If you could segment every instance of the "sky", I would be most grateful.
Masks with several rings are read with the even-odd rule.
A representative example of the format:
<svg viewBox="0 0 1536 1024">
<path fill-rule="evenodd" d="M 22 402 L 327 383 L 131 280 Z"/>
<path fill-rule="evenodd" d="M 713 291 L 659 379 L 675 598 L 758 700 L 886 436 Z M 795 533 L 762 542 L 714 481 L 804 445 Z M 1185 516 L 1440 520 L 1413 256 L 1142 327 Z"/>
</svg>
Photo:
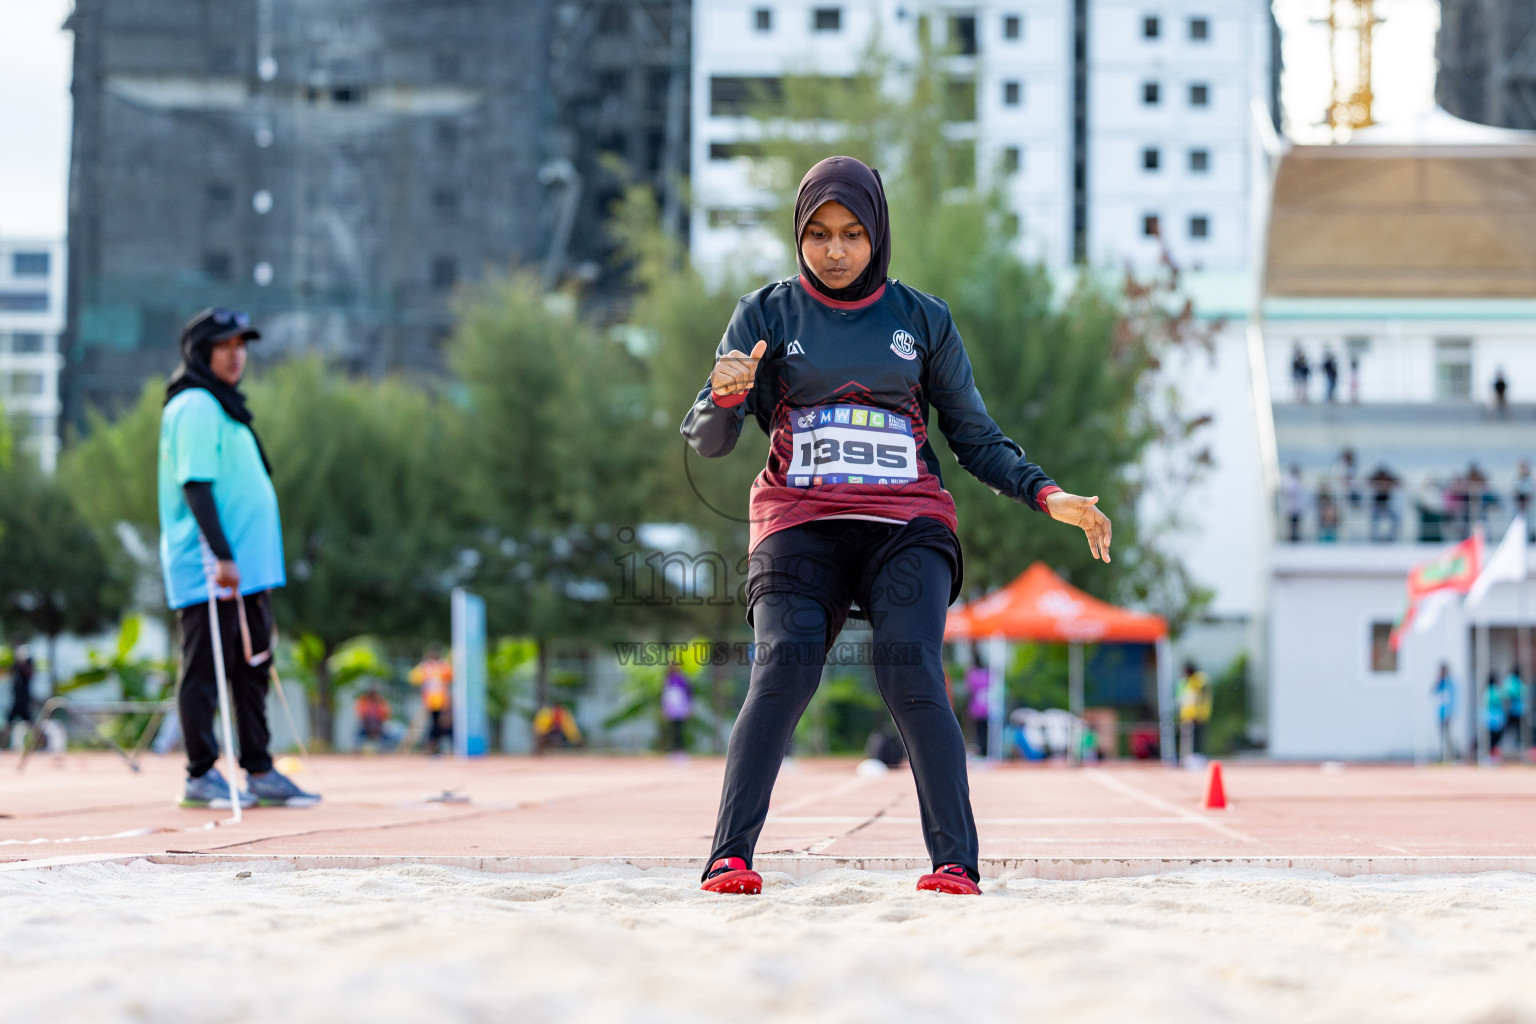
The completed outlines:
<svg viewBox="0 0 1536 1024">
<path fill-rule="evenodd" d="M 59 237 L 65 230 L 70 108 L 69 95 L 71 40 L 60 28 L 71 6 L 70 0 L 0 0 L 0 237 Z M 1438 22 L 1438 0 L 1377 0 L 1377 14 L 1383 18 L 1374 47 L 1375 119 L 1385 123 L 1427 110 L 1433 105 L 1434 35 Z M 1326 142 L 1329 134 L 1320 124 L 1327 106 L 1329 87 L 1327 32 L 1312 20 L 1326 16 L 1329 0 L 1274 0 L 1274 10 L 1282 31 L 1283 63 L 1282 98 L 1289 136 L 1299 142 Z M 1352 54 L 1340 55 L 1352 65 Z"/>
</svg>

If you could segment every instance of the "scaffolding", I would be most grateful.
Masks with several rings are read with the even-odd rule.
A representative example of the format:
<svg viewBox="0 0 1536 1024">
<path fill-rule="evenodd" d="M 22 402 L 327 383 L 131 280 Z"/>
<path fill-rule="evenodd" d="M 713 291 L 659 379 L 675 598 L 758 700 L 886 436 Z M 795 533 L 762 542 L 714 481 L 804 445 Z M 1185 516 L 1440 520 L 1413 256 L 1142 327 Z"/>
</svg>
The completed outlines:
<svg viewBox="0 0 1536 1024">
<path fill-rule="evenodd" d="M 1536 130 L 1536 5 L 1529 0 L 1441 0 L 1441 24 L 1435 45 L 1439 67 L 1435 88 L 1436 102 L 1450 113 L 1464 119 L 1506 128 Z"/>
</svg>

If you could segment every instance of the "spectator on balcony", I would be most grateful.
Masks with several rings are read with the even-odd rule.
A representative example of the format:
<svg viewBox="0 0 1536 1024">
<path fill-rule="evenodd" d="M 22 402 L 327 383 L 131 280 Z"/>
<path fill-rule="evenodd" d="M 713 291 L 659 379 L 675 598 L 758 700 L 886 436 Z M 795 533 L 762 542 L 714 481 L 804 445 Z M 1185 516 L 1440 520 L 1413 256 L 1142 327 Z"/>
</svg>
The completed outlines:
<svg viewBox="0 0 1536 1024">
<path fill-rule="evenodd" d="M 1324 349 L 1324 356 L 1321 366 L 1325 381 L 1325 398 L 1328 403 L 1333 403 L 1336 399 L 1336 393 L 1339 375 L 1339 365 L 1335 355 L 1330 347 Z"/>
<path fill-rule="evenodd" d="M 1511 490 L 1515 513 L 1525 517 L 1529 537 L 1536 540 L 1536 524 L 1532 518 L 1533 498 L 1536 498 L 1536 479 L 1533 479 L 1531 467 L 1528 460 L 1521 460 L 1518 466 L 1516 477 Z"/>
<path fill-rule="evenodd" d="M 1296 343 L 1293 350 L 1291 373 L 1295 395 L 1295 400 L 1299 403 L 1305 403 L 1308 399 L 1308 388 L 1311 371 L 1310 365 L 1300 343 Z"/>
<path fill-rule="evenodd" d="M 1318 541 L 1328 543 L 1335 542 L 1338 538 L 1340 511 L 1333 492 L 1326 481 L 1320 483 L 1316 497 L 1318 524 Z"/>
<path fill-rule="evenodd" d="M 1424 480 L 1416 501 L 1419 518 L 1419 528 L 1418 541 L 1423 542 L 1437 542 L 1450 538 L 1446 525 L 1452 514 L 1452 502 L 1449 485 L 1432 476 L 1428 476 Z"/>
<path fill-rule="evenodd" d="M 1507 412 L 1507 400 L 1508 384 L 1503 372 L 1502 368 L 1498 368 L 1492 386 L 1494 397 L 1495 410 L 1502 418 Z"/>
<path fill-rule="evenodd" d="M 1372 493 L 1372 505 L 1370 525 L 1370 533 L 1372 541 L 1392 543 L 1398 539 L 1401 519 L 1392 504 L 1392 496 L 1401 481 L 1382 463 L 1367 481 Z"/>
<path fill-rule="evenodd" d="M 1474 521 L 1486 525 L 1488 514 L 1492 507 L 1498 504 L 1498 498 L 1489 487 L 1488 478 L 1475 461 L 1471 463 L 1464 478 L 1466 486 L 1467 508 L 1469 523 Z"/>
<path fill-rule="evenodd" d="M 1358 513 L 1363 502 L 1363 495 L 1360 485 L 1356 457 L 1352 448 L 1344 448 L 1340 454 L 1335 472 L 1338 483 L 1340 495 L 1347 501 L 1351 515 Z"/>
<path fill-rule="evenodd" d="M 1291 465 L 1283 485 L 1283 498 L 1288 527 L 1288 541 L 1292 543 L 1301 541 L 1301 523 L 1305 501 L 1299 465 Z"/>
</svg>

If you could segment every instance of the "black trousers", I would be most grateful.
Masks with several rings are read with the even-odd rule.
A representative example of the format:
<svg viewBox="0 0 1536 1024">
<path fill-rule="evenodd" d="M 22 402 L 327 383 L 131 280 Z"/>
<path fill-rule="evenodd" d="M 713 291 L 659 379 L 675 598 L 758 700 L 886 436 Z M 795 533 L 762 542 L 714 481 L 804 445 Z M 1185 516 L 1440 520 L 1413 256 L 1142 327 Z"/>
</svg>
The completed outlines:
<svg viewBox="0 0 1536 1024">
<path fill-rule="evenodd" d="M 872 565 L 867 588 L 849 582 L 837 607 L 827 607 L 827 588 L 762 593 L 751 606 L 756 644 L 748 695 L 731 735 L 713 849 L 706 866 L 723 857 L 740 857 L 750 863 L 767 814 L 771 792 L 797 724 L 819 683 L 834 621 L 840 625 L 849 596 L 856 596 L 873 626 L 873 665 L 878 687 L 905 744 L 916 783 L 924 840 L 934 866 L 957 862 L 978 878 L 978 839 L 969 796 L 964 736 L 946 693 L 942 663 L 943 632 L 955 569 L 955 554 L 935 546 L 873 547 L 844 548 L 820 564 L 845 579 L 859 572 L 862 551 L 879 551 L 884 564 Z"/>
<path fill-rule="evenodd" d="M 215 724 L 218 707 L 217 684 L 211 642 L 208 604 L 203 602 L 178 611 L 182 643 L 182 671 L 178 687 L 178 707 L 188 758 L 188 776 L 199 777 L 213 767 L 220 753 Z M 226 676 L 229 686 L 241 767 L 252 774 L 270 770 L 273 763 L 268 749 L 270 738 L 265 709 L 270 670 L 268 661 L 253 667 L 246 663 L 237 608 L 234 601 L 220 601 L 217 608 Z M 267 592 L 244 597 L 254 653 L 271 649 L 272 616 Z"/>
</svg>

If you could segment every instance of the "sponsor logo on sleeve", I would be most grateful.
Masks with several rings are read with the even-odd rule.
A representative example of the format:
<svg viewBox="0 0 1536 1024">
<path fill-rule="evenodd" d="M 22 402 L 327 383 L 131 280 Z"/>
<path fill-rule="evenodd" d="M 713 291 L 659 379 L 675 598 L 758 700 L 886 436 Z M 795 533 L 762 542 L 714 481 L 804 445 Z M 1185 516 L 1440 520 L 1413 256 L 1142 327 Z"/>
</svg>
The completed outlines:
<svg viewBox="0 0 1536 1024">
<path fill-rule="evenodd" d="M 898 330 L 893 335 L 891 350 L 900 357 L 907 360 L 912 360 L 916 358 L 915 339 L 910 333 L 904 330 Z"/>
</svg>

